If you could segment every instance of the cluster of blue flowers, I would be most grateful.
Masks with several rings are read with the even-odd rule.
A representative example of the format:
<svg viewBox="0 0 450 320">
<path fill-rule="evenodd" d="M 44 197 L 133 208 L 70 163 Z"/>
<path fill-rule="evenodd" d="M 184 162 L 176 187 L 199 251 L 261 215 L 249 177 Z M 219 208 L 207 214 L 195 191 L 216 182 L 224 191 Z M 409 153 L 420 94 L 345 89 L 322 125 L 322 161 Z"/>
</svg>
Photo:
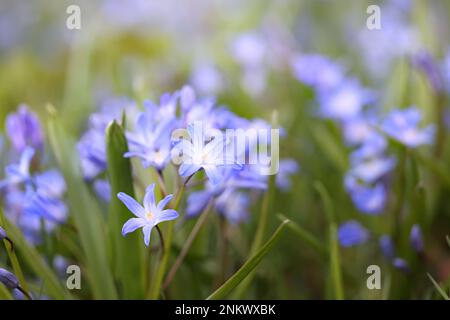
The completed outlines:
<svg viewBox="0 0 450 320">
<path fill-rule="evenodd" d="M 21 105 L 16 113 L 9 114 L 6 120 L 6 131 L 11 147 L 9 154 L 10 164 L 6 166 L 4 179 L 0 181 L 0 193 L 4 199 L 4 210 L 9 219 L 19 226 L 28 240 L 34 243 L 39 243 L 43 232 L 50 232 L 56 227 L 66 221 L 68 210 L 63 200 L 66 189 L 66 185 L 63 176 L 56 169 L 43 170 L 46 162 L 44 156 L 44 137 L 42 128 L 39 120 L 35 114 L 29 111 L 25 105 Z"/>
<path fill-rule="evenodd" d="M 357 209 L 363 214 L 378 215 L 383 213 L 388 199 L 388 179 L 383 179 L 392 171 L 396 164 L 396 158 L 387 154 L 390 139 L 394 140 L 408 148 L 415 148 L 433 143 L 435 129 L 433 125 L 423 128 L 419 127 L 422 117 L 419 108 L 411 107 L 404 109 L 395 109 L 385 116 L 380 115 L 376 108 L 376 96 L 372 91 L 364 87 L 355 79 L 347 76 L 343 67 L 339 64 L 321 55 L 299 55 L 293 60 L 292 65 L 294 76 L 301 82 L 314 88 L 319 106 L 319 115 L 324 118 L 331 119 L 337 122 L 341 127 L 346 144 L 353 149 L 350 155 L 350 161 L 351 167 L 345 176 L 344 183 L 347 191 Z M 358 221 L 352 220 L 343 223 L 339 229 L 339 239 L 342 246 L 347 247 L 358 245 L 367 241 L 370 237 L 369 232 Z M 387 236 L 383 236 L 380 242 L 383 253 L 387 250 Z M 414 231 L 414 238 L 419 238 L 419 233 Z M 399 263 L 399 258 L 393 258 L 395 262 Z M 415 226 L 415 230 L 420 226 Z"/>
<path fill-rule="evenodd" d="M 178 167 L 178 174 L 186 180 L 199 171 L 204 171 L 207 180 L 199 180 L 203 186 L 200 190 L 192 191 L 187 198 L 186 218 L 196 216 L 205 209 L 210 201 L 214 200 L 214 208 L 232 223 L 241 222 L 249 216 L 250 196 L 248 190 L 267 190 L 267 176 L 261 175 L 258 166 L 235 163 L 231 158 L 229 162 L 221 163 L 215 158 L 223 156 L 222 147 L 227 144 L 222 136 L 213 134 L 218 131 L 223 132 L 227 129 L 248 129 L 269 128 L 269 124 L 260 119 L 248 120 L 238 116 L 225 107 L 218 106 L 212 98 L 199 99 L 191 87 L 185 85 L 181 90 L 162 95 L 158 104 L 148 100 L 143 103 L 144 110 L 137 112 L 136 104 L 127 100 L 117 101 L 104 105 L 100 111 L 91 116 L 88 130 L 82 137 L 78 145 L 85 178 L 95 184 L 101 183 L 107 190 L 107 182 L 102 178 L 106 169 L 105 130 L 107 123 L 113 119 L 120 119 L 124 111 L 129 119 L 134 119 L 134 123 L 129 124 L 126 134 L 129 150 L 123 157 L 138 158 L 144 168 L 152 168 L 161 175 L 175 155 L 182 153 L 184 157 Z M 123 193 L 119 194 L 119 199 L 137 216 L 126 223 L 122 231 L 123 235 L 143 226 L 145 242 L 148 246 L 151 228 L 160 222 L 175 218 L 179 215 L 171 209 L 163 210 L 170 200 L 171 194 L 163 199 L 159 205 L 155 203 L 154 184 L 146 189 L 143 208 L 136 201 Z M 293 159 L 285 159 L 280 161 L 277 183 L 283 191 L 290 187 L 290 176 L 298 172 L 298 165 Z M 186 129 L 188 136 L 182 139 L 173 135 L 176 129 Z M 244 153 L 248 153 L 257 144 L 257 140 L 247 143 Z M 107 191 L 103 197 L 107 199 Z"/>
</svg>

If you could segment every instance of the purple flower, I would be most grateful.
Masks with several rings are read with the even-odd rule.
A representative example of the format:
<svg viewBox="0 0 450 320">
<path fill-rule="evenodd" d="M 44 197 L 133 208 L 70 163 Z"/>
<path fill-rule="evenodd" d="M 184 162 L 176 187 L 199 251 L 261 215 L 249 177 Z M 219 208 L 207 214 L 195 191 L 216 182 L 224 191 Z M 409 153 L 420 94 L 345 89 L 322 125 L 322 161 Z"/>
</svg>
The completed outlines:
<svg viewBox="0 0 450 320">
<path fill-rule="evenodd" d="M 83 135 L 77 145 L 77 149 L 80 157 L 83 174 L 86 180 L 91 180 L 93 179 L 106 170 L 107 166 L 105 136 L 104 132 L 96 129 L 90 129 Z"/>
<path fill-rule="evenodd" d="M 58 170 L 53 169 L 42 173 L 37 174 L 32 178 L 36 186 L 37 192 L 49 197 L 59 198 L 63 196 L 66 191 L 66 184 L 64 178 Z"/>
<path fill-rule="evenodd" d="M 108 180 L 102 179 L 98 179 L 94 181 L 93 186 L 94 189 L 97 195 L 100 199 L 106 203 L 109 203 L 111 198 L 111 187 Z"/>
<path fill-rule="evenodd" d="M 126 133 L 130 151 L 124 154 L 125 157 L 137 157 L 142 160 L 142 165 L 146 168 L 151 166 L 159 170 L 164 169 L 170 159 L 171 151 L 171 134 L 175 125 L 175 118 L 168 118 L 158 123 L 155 122 L 154 115 L 147 110 L 138 117 L 135 131 Z"/>
<path fill-rule="evenodd" d="M 236 38 L 233 42 L 232 47 L 232 54 L 234 58 L 240 65 L 244 67 L 251 68 L 260 66 L 263 62 L 266 54 L 266 46 L 265 42 L 261 36 L 255 33 L 245 33 Z"/>
<path fill-rule="evenodd" d="M 190 77 L 190 81 L 195 88 L 197 90 L 201 93 L 206 94 L 216 94 L 222 90 L 224 86 L 222 76 L 220 72 L 214 65 L 210 64 L 200 64 L 195 67 Z"/>
<path fill-rule="evenodd" d="M 390 236 L 388 235 L 382 235 L 379 240 L 379 244 L 382 254 L 389 260 L 390 260 L 394 259 L 395 255 L 395 250 L 394 245 Z"/>
<path fill-rule="evenodd" d="M 284 159 L 280 161 L 279 166 L 279 170 L 276 177 L 276 184 L 281 190 L 286 191 L 290 189 L 292 184 L 290 178 L 291 175 L 295 175 L 299 170 L 299 166 L 297 162 L 295 160 L 291 159 Z"/>
<path fill-rule="evenodd" d="M 332 89 L 342 82 L 344 75 L 344 71 L 342 67 L 325 57 L 318 55 L 298 55 L 292 60 L 291 64 L 294 75 L 299 81 L 320 91 Z"/>
<path fill-rule="evenodd" d="M 395 164 L 395 159 L 391 158 L 376 158 L 355 164 L 354 167 L 350 170 L 349 174 L 362 182 L 370 184 L 375 182 L 385 175 L 390 171 L 391 171 Z"/>
<path fill-rule="evenodd" d="M 118 197 L 125 205 L 136 217 L 130 219 L 123 225 L 122 234 L 124 236 L 129 233 L 134 231 L 139 228 L 143 228 L 144 240 L 146 246 L 148 246 L 150 242 L 151 229 L 161 222 L 173 220 L 178 218 L 178 213 L 172 209 L 164 209 L 167 204 L 169 203 L 173 196 L 172 195 L 168 195 L 156 205 L 154 193 L 155 184 L 154 183 L 147 187 L 143 202 L 143 206 L 131 197 L 124 193 L 119 193 Z"/>
<path fill-rule="evenodd" d="M 20 160 L 18 164 L 14 164 L 8 165 L 5 169 L 6 179 L 0 182 L 0 189 L 10 184 L 18 184 L 26 182 L 29 182 L 30 178 L 30 164 L 33 157 L 35 153 L 34 149 L 28 147 L 24 149 L 21 155 Z"/>
<path fill-rule="evenodd" d="M 384 208 L 387 198 L 386 189 L 383 184 L 379 183 L 373 187 L 363 186 L 360 185 L 349 189 L 350 195 L 354 204 L 362 213 L 373 214 L 377 214 L 381 213 Z"/>
<path fill-rule="evenodd" d="M 342 247 L 350 247 L 359 245 L 365 243 L 369 238 L 369 232 L 355 220 L 350 220 L 340 225 L 338 231 L 338 239 Z"/>
<path fill-rule="evenodd" d="M 7 238 L 7 234 L 5 230 L 1 227 L 0 228 L 0 240 L 2 240 L 6 238 Z"/>
<path fill-rule="evenodd" d="M 242 192 L 230 189 L 228 189 L 218 197 L 217 197 L 215 205 L 218 213 L 223 215 L 230 223 L 236 224 L 241 222 L 249 217 L 248 209 L 250 201 L 248 195 Z"/>
<path fill-rule="evenodd" d="M 321 92 L 319 96 L 320 110 L 320 115 L 326 118 L 341 120 L 343 120 L 356 117 L 361 111 L 364 106 L 373 100 L 373 93 L 367 89 L 362 87 L 356 80 L 351 79 L 340 83 L 339 85 L 331 90 Z"/>
<path fill-rule="evenodd" d="M 44 219 L 52 224 L 61 224 L 65 222 L 68 215 L 68 211 L 66 206 L 64 202 L 57 198 L 47 196 L 46 194 L 38 191 L 33 194 L 29 196 L 29 200 L 25 207 L 26 213 L 33 214 Z M 48 229 L 52 230 L 52 226 L 48 225 Z"/>
<path fill-rule="evenodd" d="M 90 181 L 94 179 L 106 170 L 107 166 L 107 161 L 105 139 L 105 131 L 109 123 L 114 120 L 121 122 L 123 113 L 126 112 L 127 119 L 132 122 L 136 118 L 137 109 L 136 104 L 131 100 L 125 97 L 109 99 L 101 103 L 99 112 L 93 113 L 89 118 L 89 124 L 88 129 L 82 136 L 77 144 L 77 148 L 80 158 L 83 174 L 85 179 Z"/>
<path fill-rule="evenodd" d="M 392 261 L 392 265 L 397 269 L 403 272 L 408 273 L 409 273 L 411 269 L 410 269 L 409 265 L 406 260 L 403 259 L 398 257 Z"/>
<path fill-rule="evenodd" d="M 377 133 L 371 132 L 373 133 L 368 134 L 362 143 L 362 145 L 352 152 L 351 157 L 352 162 L 357 162 L 378 156 L 382 155 L 385 150 L 387 146 L 387 142 L 385 138 L 381 135 Z"/>
<path fill-rule="evenodd" d="M 373 125 L 375 119 L 368 117 L 364 117 L 359 115 L 352 118 L 348 118 L 344 120 L 343 125 L 343 132 L 345 139 L 346 143 L 352 146 L 360 144 L 365 142 L 370 136 L 374 134 Z"/>
<path fill-rule="evenodd" d="M 424 245 L 422 233 L 420 226 L 417 224 L 416 224 L 412 226 L 409 239 L 410 239 L 410 242 L 413 248 L 419 253 L 423 252 L 424 248 Z"/>
<path fill-rule="evenodd" d="M 418 126 L 421 119 L 421 114 L 420 110 L 414 107 L 402 110 L 395 110 L 390 113 L 382 124 L 382 128 L 384 132 L 401 143 L 409 147 L 414 148 L 423 145 L 432 144 L 434 140 L 435 127 L 431 125 L 423 129 L 419 129 Z"/>
<path fill-rule="evenodd" d="M 12 273 L 2 268 L 0 268 L 0 282 L 4 284 L 7 288 L 11 289 L 15 289 L 19 287 L 19 282 L 16 276 Z"/>
<path fill-rule="evenodd" d="M 20 105 L 18 111 L 15 113 L 8 115 L 6 119 L 6 132 L 15 150 L 20 153 L 24 151 L 26 147 L 31 147 L 35 149 L 41 149 L 43 145 L 43 134 L 40 122 L 36 115 L 32 112 L 29 111 L 26 105 Z"/>
<path fill-rule="evenodd" d="M 222 134 L 217 134 L 211 142 L 205 144 L 206 136 L 204 133 L 203 123 L 199 122 L 194 123 L 189 125 L 187 131 L 191 139 L 191 141 L 183 139 L 175 146 L 175 152 L 182 155 L 179 173 L 182 177 L 188 177 L 200 170 L 203 169 L 210 180 L 212 184 L 218 184 L 223 179 L 220 168 L 226 165 L 233 165 L 236 159 L 227 159 L 224 152 L 226 144 L 225 140 Z"/>
</svg>

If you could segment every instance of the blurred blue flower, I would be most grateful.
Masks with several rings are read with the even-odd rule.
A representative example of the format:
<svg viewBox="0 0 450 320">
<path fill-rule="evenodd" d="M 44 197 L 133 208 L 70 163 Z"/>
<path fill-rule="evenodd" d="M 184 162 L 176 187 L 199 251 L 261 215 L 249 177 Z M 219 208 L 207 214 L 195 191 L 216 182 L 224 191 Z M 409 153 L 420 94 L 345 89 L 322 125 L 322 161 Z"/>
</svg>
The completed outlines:
<svg viewBox="0 0 450 320">
<path fill-rule="evenodd" d="M 37 192 L 49 197 L 59 198 L 63 196 L 66 191 L 66 185 L 63 175 L 57 170 L 53 169 L 42 173 L 38 173 L 34 175 L 33 180 L 37 190 Z"/>
<path fill-rule="evenodd" d="M 343 132 L 345 140 L 348 145 L 353 146 L 364 143 L 369 136 L 375 134 L 373 128 L 376 119 L 373 117 L 364 116 L 359 114 L 355 117 L 345 119 L 342 124 L 343 128 Z"/>
<path fill-rule="evenodd" d="M 295 175 L 299 170 L 299 166 L 297 162 L 295 160 L 291 159 L 284 159 L 279 161 L 279 170 L 276 177 L 276 184 L 281 190 L 286 191 L 290 189 L 292 184 L 290 179 L 292 175 Z"/>
<path fill-rule="evenodd" d="M 385 150 L 386 150 L 387 144 L 386 138 L 377 133 L 372 132 L 366 136 L 362 143 L 356 150 L 351 153 L 351 159 L 353 163 L 371 158 L 382 155 Z"/>
<path fill-rule="evenodd" d="M 19 282 L 16 276 L 12 273 L 2 268 L 0 268 L 0 282 L 8 288 L 11 289 L 15 289 L 19 287 Z"/>
<path fill-rule="evenodd" d="M 409 239 L 412 246 L 418 253 L 422 253 L 424 249 L 424 245 L 422 232 L 420 226 L 417 224 L 416 224 L 412 226 Z"/>
<path fill-rule="evenodd" d="M 93 186 L 95 192 L 100 199 L 106 203 L 109 203 L 111 199 L 111 187 L 108 180 L 104 179 L 98 179 L 94 181 Z"/>
<path fill-rule="evenodd" d="M 84 178 L 89 181 L 93 180 L 107 169 L 105 137 L 105 132 L 109 123 L 114 120 L 121 122 L 122 116 L 125 111 L 127 119 L 131 124 L 136 117 L 138 108 L 135 103 L 131 100 L 125 97 L 111 98 L 105 100 L 100 104 L 99 111 L 92 114 L 89 118 L 87 131 L 82 136 L 77 144 L 77 148 L 80 158 Z"/>
<path fill-rule="evenodd" d="M 365 183 L 370 184 L 375 182 L 392 170 L 396 162 L 394 158 L 376 158 L 354 164 L 353 168 L 349 171 L 349 175 L 350 175 L 361 181 Z"/>
<path fill-rule="evenodd" d="M 20 153 L 24 151 L 26 147 L 31 147 L 35 149 L 41 149 L 43 146 L 43 133 L 40 122 L 36 114 L 28 110 L 27 106 L 22 104 L 16 113 L 9 114 L 6 119 L 6 132 L 15 150 Z"/>
<path fill-rule="evenodd" d="M 318 97 L 320 108 L 319 114 L 324 117 L 339 120 L 343 120 L 357 117 L 361 111 L 364 105 L 366 105 L 374 100 L 374 96 L 371 91 L 361 86 L 357 80 L 350 79 L 342 82 L 331 90 L 321 91 Z"/>
<path fill-rule="evenodd" d="M 407 261 L 401 258 L 397 257 L 392 261 L 392 265 L 397 269 L 408 274 L 411 270 Z"/>
<path fill-rule="evenodd" d="M 61 224 L 65 222 L 67 218 L 68 212 L 67 208 L 64 202 L 57 198 L 50 197 L 44 193 L 38 191 L 29 196 L 29 201 L 25 204 L 25 209 L 29 214 L 33 214 L 41 218 L 45 219 L 46 222 L 57 224 Z M 53 228 L 47 225 L 48 230 Z"/>
<path fill-rule="evenodd" d="M 414 107 L 409 107 L 411 108 L 400 110 L 395 110 L 390 113 L 384 121 L 382 125 L 382 128 L 384 132 L 401 143 L 409 147 L 414 148 L 423 145 L 432 144 L 434 140 L 435 126 L 431 125 L 423 129 L 419 129 L 418 127 L 421 120 L 421 114 L 420 110 Z"/>
<path fill-rule="evenodd" d="M 153 183 L 147 187 L 143 202 L 143 206 L 138 203 L 138 202 L 128 195 L 122 192 L 118 194 L 118 197 L 125 205 L 136 217 L 130 219 L 123 225 L 122 234 L 124 236 L 129 233 L 134 231 L 139 228 L 143 228 L 144 240 L 146 246 L 149 246 L 152 228 L 161 222 L 173 220 L 178 218 L 178 213 L 172 209 L 164 209 L 167 204 L 169 203 L 173 196 L 172 195 L 168 195 L 156 205 L 154 193 L 155 184 Z"/>
<path fill-rule="evenodd" d="M 350 187 L 349 192 L 353 202 L 360 212 L 364 213 L 371 214 L 378 214 L 382 212 L 386 203 L 387 199 L 387 194 L 386 189 L 384 185 L 378 182 L 374 187 L 366 186 L 359 185 L 355 187 Z M 346 188 L 349 188 L 348 184 Z"/>
<path fill-rule="evenodd" d="M 245 193 L 241 192 L 231 189 L 226 189 L 216 200 L 215 207 L 219 214 L 223 215 L 228 221 L 234 224 L 240 223 L 248 218 L 249 214 L 249 207 L 250 201 L 249 196 Z"/>
<path fill-rule="evenodd" d="M 379 240 L 379 244 L 382 254 L 389 260 L 390 260 L 394 259 L 395 255 L 395 248 L 391 238 L 389 235 L 382 235 Z"/>
<path fill-rule="evenodd" d="M 151 166 L 162 171 L 170 159 L 171 151 L 171 134 L 175 127 L 175 118 L 169 118 L 157 123 L 154 120 L 154 115 L 147 110 L 138 117 L 135 130 L 126 134 L 129 145 L 129 152 L 125 153 L 124 157 L 137 157 L 142 161 L 142 165 L 146 168 Z"/>
<path fill-rule="evenodd" d="M 77 145 L 77 149 L 80 157 L 81 165 L 84 177 L 87 180 L 92 180 L 104 171 L 106 170 L 107 166 L 106 151 L 105 140 L 105 136 L 104 132 L 96 129 L 90 129 L 82 136 Z"/>
<path fill-rule="evenodd" d="M 340 225 L 338 231 L 338 239 L 342 247 L 350 247 L 359 245 L 365 243 L 369 238 L 369 232 L 360 224 L 354 220 L 350 220 Z"/>
<path fill-rule="evenodd" d="M 203 64 L 196 65 L 193 70 L 190 77 L 190 81 L 195 89 L 202 94 L 216 94 L 223 90 L 224 85 L 222 75 L 215 65 L 206 63 L 201 63 Z"/>
<path fill-rule="evenodd" d="M 319 91 L 329 90 L 339 85 L 343 80 L 345 73 L 342 67 L 323 56 L 310 54 L 312 55 L 301 55 L 295 56 L 292 60 L 291 65 L 295 77 L 301 82 Z"/>
<path fill-rule="evenodd" d="M 6 175 L 6 179 L 0 182 L 0 190 L 9 184 L 16 184 L 25 183 L 29 182 L 31 178 L 30 173 L 30 164 L 35 153 L 34 149 L 28 147 L 23 150 L 21 155 L 20 160 L 18 164 L 11 164 L 5 167 L 5 171 Z"/>
</svg>

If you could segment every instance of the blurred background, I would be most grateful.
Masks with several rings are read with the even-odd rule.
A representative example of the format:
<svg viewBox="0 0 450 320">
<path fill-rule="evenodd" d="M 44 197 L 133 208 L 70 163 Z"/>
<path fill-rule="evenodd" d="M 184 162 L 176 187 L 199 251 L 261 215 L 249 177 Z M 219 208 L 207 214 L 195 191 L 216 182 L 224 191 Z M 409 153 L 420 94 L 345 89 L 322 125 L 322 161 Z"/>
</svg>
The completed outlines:
<svg viewBox="0 0 450 320">
<path fill-rule="evenodd" d="M 301 168 L 291 178 L 291 188 L 275 190 L 267 228 L 272 231 L 280 223 L 275 214 L 284 214 L 326 245 L 328 228 L 323 196 L 318 190 L 327 189 L 337 223 L 355 219 L 370 231 L 370 238 L 362 245 L 340 248 L 345 298 L 352 299 L 415 298 L 424 299 L 440 297 L 426 275 L 427 271 L 448 290 L 450 282 L 450 249 L 446 241 L 450 223 L 449 187 L 436 178 L 433 171 L 413 160 L 408 164 L 407 183 L 401 184 L 395 167 L 385 179 L 389 184 L 387 204 L 379 215 L 362 214 L 353 203 L 344 186 L 344 179 L 350 167 L 349 153 L 353 150 L 345 143 L 340 123 L 319 116 L 320 104 L 313 89 L 298 78 L 294 62 L 299 56 L 312 54 L 326 57 L 341 67 L 347 76 L 371 91 L 376 99 L 372 106 L 383 115 L 394 109 L 415 105 L 422 111 L 424 124 L 443 122 L 448 136 L 450 77 L 450 1 L 393 0 L 389 1 L 331 0 L 228 1 L 208 0 L 191 0 L 187 1 L 103 0 L 93 1 L 1 0 L 0 8 L 0 129 L 4 127 L 6 116 L 24 102 L 45 123 L 48 116 L 46 106 L 50 103 L 55 107 L 69 133 L 77 140 L 86 129 L 88 118 L 108 98 L 130 97 L 141 104 L 146 98 L 157 101 L 162 93 L 174 91 L 189 83 L 199 96 L 214 97 L 219 105 L 226 105 L 239 116 L 277 122 L 285 131 L 281 145 L 281 157 L 294 159 Z M 328 260 L 312 248 L 303 244 L 294 233 L 288 232 L 257 269 L 252 287 L 244 297 L 266 299 L 320 299 L 333 298 L 330 285 Z M 200 280 L 214 270 L 214 250 L 210 250 L 200 259 L 192 259 L 180 270 L 173 288 L 173 296 L 181 299 L 205 297 L 212 289 Z M 229 227 L 231 261 L 229 275 L 244 262 L 257 225 L 262 202 L 260 197 L 252 205 L 252 214 L 246 222 Z M 399 254 L 408 262 L 408 268 L 395 268 L 380 250 L 378 238 L 391 230 L 390 218 L 397 209 L 399 194 L 404 192 L 403 214 L 425 217 L 411 221 L 405 218 L 405 227 L 397 242 Z M 382 290 L 369 290 L 366 285 L 367 265 L 381 266 L 383 283 Z M 408 243 L 409 232 L 413 223 L 421 224 L 425 250 L 418 255 Z M 369 30 L 366 25 L 368 6 L 374 4 L 381 8 L 381 30 Z M 78 5 L 81 10 L 81 29 L 68 30 L 66 23 L 70 14 L 65 11 L 69 5 Z M 446 175 L 450 172 L 448 142 L 439 160 Z M 440 119 L 436 118 L 436 94 L 439 90 L 444 100 Z M 433 87 L 433 70 L 437 70 L 442 88 Z M 394 144 L 389 153 L 398 159 L 400 149 Z M 418 184 L 424 200 L 418 204 Z M 422 154 L 432 154 L 431 147 L 424 147 Z M 6 154 L 2 152 L 2 165 L 7 162 Z"/>
</svg>

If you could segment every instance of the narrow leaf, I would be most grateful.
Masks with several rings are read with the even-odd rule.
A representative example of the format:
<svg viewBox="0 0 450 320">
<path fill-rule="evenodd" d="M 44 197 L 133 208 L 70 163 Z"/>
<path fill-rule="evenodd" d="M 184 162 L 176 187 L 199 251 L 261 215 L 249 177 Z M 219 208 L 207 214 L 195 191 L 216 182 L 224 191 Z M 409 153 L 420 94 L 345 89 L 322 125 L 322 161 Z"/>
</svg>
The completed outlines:
<svg viewBox="0 0 450 320">
<path fill-rule="evenodd" d="M 137 232 L 130 234 L 125 238 L 121 235 L 121 229 L 123 225 L 132 215 L 117 197 L 118 192 L 124 192 L 134 198 L 134 191 L 130 160 L 123 155 L 128 151 L 128 146 L 124 131 L 122 127 L 115 121 L 108 126 L 106 133 L 107 158 L 108 162 L 108 175 L 111 188 L 111 201 L 109 206 L 108 225 L 113 250 L 113 269 L 122 288 L 124 298 L 131 299 L 144 298 L 145 281 L 142 277 L 143 273 L 144 257 L 144 247 L 141 235 Z"/>
<path fill-rule="evenodd" d="M 227 297 L 236 286 L 248 276 L 248 274 L 254 270 L 265 256 L 269 253 L 274 244 L 278 241 L 283 232 L 286 225 L 290 223 L 290 220 L 284 220 L 280 225 L 269 240 L 256 252 L 254 256 L 249 259 L 244 265 L 219 288 L 206 299 L 209 300 L 214 300 L 223 299 Z"/>
<path fill-rule="evenodd" d="M 440 286 L 435 280 L 428 272 L 427 275 L 431 282 L 432 282 L 436 289 L 442 297 L 446 300 L 450 300 L 450 297 L 448 295 Z"/>
<path fill-rule="evenodd" d="M 51 144 L 54 154 L 64 175 L 67 184 L 70 212 L 73 218 L 78 231 L 81 243 L 86 259 L 86 266 L 89 271 L 89 276 L 90 286 L 93 291 L 94 298 L 99 299 L 116 299 L 117 295 L 111 271 L 109 267 L 106 250 L 105 224 L 97 201 L 91 195 L 84 182 L 80 173 L 80 168 L 74 140 L 68 136 L 61 124 L 58 117 L 52 113 L 48 125 L 48 131 Z"/>
</svg>

